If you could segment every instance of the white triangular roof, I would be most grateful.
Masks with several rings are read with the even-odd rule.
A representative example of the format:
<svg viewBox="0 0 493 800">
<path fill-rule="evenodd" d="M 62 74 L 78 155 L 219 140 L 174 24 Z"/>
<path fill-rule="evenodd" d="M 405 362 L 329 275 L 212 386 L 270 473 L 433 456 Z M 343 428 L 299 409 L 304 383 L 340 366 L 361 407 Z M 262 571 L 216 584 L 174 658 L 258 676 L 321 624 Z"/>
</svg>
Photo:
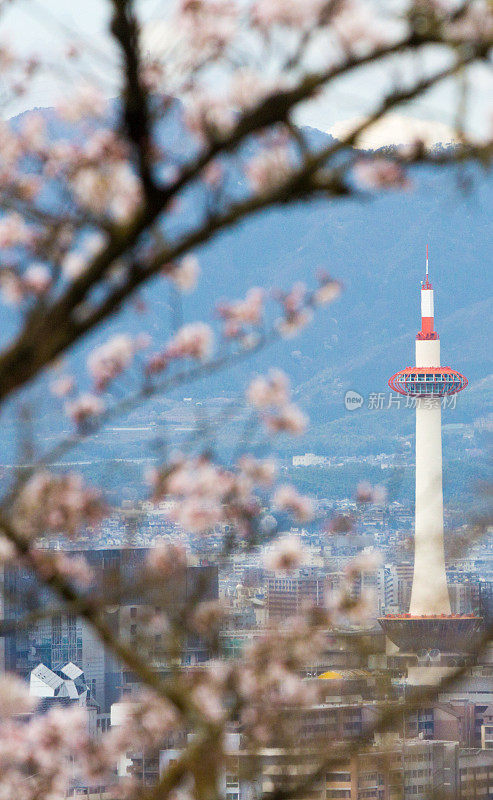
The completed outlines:
<svg viewBox="0 0 493 800">
<path fill-rule="evenodd" d="M 59 670 L 70 679 L 75 681 L 79 677 L 83 675 L 83 671 L 77 666 L 73 662 L 69 662 L 63 667 Z"/>
<path fill-rule="evenodd" d="M 55 696 L 63 685 L 64 681 L 54 672 L 43 664 L 41 663 L 31 671 L 30 680 L 30 693 L 35 696 L 41 697 L 46 696 Z"/>
</svg>

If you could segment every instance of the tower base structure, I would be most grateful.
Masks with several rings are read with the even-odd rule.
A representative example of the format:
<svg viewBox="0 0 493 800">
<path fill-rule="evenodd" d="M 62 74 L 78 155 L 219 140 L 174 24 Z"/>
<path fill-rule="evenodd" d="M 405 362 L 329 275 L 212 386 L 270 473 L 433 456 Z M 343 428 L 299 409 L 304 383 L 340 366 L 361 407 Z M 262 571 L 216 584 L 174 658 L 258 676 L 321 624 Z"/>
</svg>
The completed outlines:
<svg viewBox="0 0 493 800">
<path fill-rule="evenodd" d="M 388 638 L 398 647 L 400 652 L 417 654 L 426 651 L 436 650 L 444 654 L 467 654 L 473 652 L 480 641 L 483 619 L 475 615 L 422 615 L 416 616 L 404 613 L 382 617 L 378 621 Z"/>
</svg>

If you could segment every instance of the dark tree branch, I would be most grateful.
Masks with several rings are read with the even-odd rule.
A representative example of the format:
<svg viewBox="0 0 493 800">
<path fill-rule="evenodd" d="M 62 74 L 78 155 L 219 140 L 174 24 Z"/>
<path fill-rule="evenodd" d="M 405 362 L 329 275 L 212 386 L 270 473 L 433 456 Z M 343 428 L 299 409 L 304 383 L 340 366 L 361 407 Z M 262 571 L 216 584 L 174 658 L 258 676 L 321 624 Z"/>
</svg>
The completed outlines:
<svg viewBox="0 0 493 800">
<path fill-rule="evenodd" d="M 119 45 L 124 59 L 124 67 L 125 83 L 122 93 L 123 108 L 122 112 L 124 124 L 128 138 L 135 148 L 139 174 L 145 195 L 151 198 L 157 190 L 152 178 L 150 158 L 151 140 L 151 127 L 148 108 L 148 94 L 142 83 L 142 67 L 140 58 L 138 24 L 136 19 L 132 0 L 112 0 L 113 10 L 113 17 L 111 23 L 111 31 Z"/>
<path fill-rule="evenodd" d="M 204 226 L 189 234 L 179 244 L 161 249 L 148 263 L 133 270 L 127 282 L 110 294 L 93 313 L 80 322 L 75 338 L 85 333 L 115 311 L 136 288 L 164 269 L 189 250 L 208 241 L 217 233 L 252 215 L 263 208 L 287 203 L 316 193 L 317 189 L 334 196 L 348 195 L 352 192 L 343 180 L 344 166 L 324 171 L 322 187 L 318 186 L 315 176 L 328 160 L 341 151 L 353 146 L 361 134 L 391 109 L 414 98 L 441 81 L 457 72 L 465 64 L 475 59 L 471 55 L 429 77 L 418 82 L 412 89 L 397 91 L 386 97 L 377 110 L 342 140 L 331 143 L 315 154 L 307 156 L 299 168 L 293 170 L 287 178 L 264 194 L 257 195 L 232 205 L 227 211 L 210 216 Z M 452 157 L 421 154 L 419 160 L 443 165 L 457 160 L 457 153 Z M 493 145 L 489 142 L 482 152 L 490 152 Z"/>
</svg>

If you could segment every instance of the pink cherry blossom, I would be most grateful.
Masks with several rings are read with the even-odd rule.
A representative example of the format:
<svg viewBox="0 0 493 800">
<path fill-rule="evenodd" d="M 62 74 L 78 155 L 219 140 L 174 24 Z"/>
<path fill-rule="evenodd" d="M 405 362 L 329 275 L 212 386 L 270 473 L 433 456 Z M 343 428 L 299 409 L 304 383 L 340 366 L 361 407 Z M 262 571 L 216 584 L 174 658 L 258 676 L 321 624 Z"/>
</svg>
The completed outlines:
<svg viewBox="0 0 493 800">
<path fill-rule="evenodd" d="M 81 253 L 73 251 L 67 254 L 63 260 L 62 265 L 62 272 L 68 280 L 74 280 L 80 276 L 87 268 L 88 264 L 88 258 Z"/>
<path fill-rule="evenodd" d="M 213 342 L 213 333 L 210 326 L 201 322 L 187 324 L 181 327 L 173 338 L 166 347 L 165 352 L 165 356 L 169 359 L 183 358 L 186 357 L 202 361 L 206 360 L 212 354 Z"/>
<path fill-rule="evenodd" d="M 295 336 L 308 324 L 313 320 L 313 312 L 309 307 L 287 314 L 285 318 L 278 320 L 277 327 L 281 335 L 285 338 L 291 338 Z"/>
<path fill-rule="evenodd" d="M 201 142 L 212 136 L 223 135 L 229 131 L 234 126 L 234 117 L 233 110 L 228 105 L 225 99 L 215 94 L 210 94 L 203 89 L 188 95 L 185 100 L 184 121 L 189 131 Z"/>
<path fill-rule="evenodd" d="M 8 269 L 4 269 L 0 271 L 0 289 L 4 300 L 8 305 L 19 306 L 25 298 L 25 287 L 22 279 L 15 271 Z"/>
<path fill-rule="evenodd" d="M 66 578 L 85 588 L 89 587 L 94 582 L 94 573 L 87 561 L 82 555 L 75 555 L 69 556 L 64 553 L 57 553 L 56 567 L 58 572 Z"/>
<path fill-rule="evenodd" d="M 288 293 L 282 295 L 282 303 L 287 317 L 288 316 L 299 311 L 304 307 L 307 290 L 305 283 L 298 281 L 292 287 Z"/>
<path fill-rule="evenodd" d="M 180 545 L 175 545 L 162 540 L 156 543 L 150 550 L 146 559 L 146 566 L 148 570 L 163 579 L 167 578 L 174 574 L 183 570 L 187 564 L 187 557 L 185 548 Z"/>
<path fill-rule="evenodd" d="M 218 630 L 220 625 L 224 622 L 226 611 L 224 605 L 219 601 L 214 600 L 212 601 L 203 601 L 197 604 L 196 608 L 194 609 L 190 623 L 191 627 L 198 633 L 203 636 L 209 636 Z"/>
<path fill-rule="evenodd" d="M 153 469 L 149 477 L 153 492 L 153 500 L 158 501 L 165 498 L 172 502 L 167 512 L 167 517 L 184 529 L 196 533 L 204 533 L 220 525 L 227 523 L 235 525 L 243 534 L 247 532 L 250 521 L 260 513 L 260 503 L 253 493 L 254 481 L 240 466 L 237 472 L 216 465 L 206 457 L 198 458 L 177 460 L 173 466 L 164 470 Z M 270 476 L 270 470 L 266 467 L 263 471 L 258 469 L 258 478 L 267 480 Z"/>
<path fill-rule="evenodd" d="M 52 278 L 50 270 L 45 264 L 39 263 L 32 263 L 26 270 L 23 275 L 23 280 L 26 291 L 30 292 L 36 296 L 40 296 L 46 293 L 52 284 Z"/>
<path fill-rule="evenodd" d="M 27 684 L 19 678 L 13 674 L 5 673 L 0 677 L 0 716 L 2 720 L 7 717 L 31 712 L 35 707 L 37 702 L 36 698 L 29 695 L 29 689 Z"/>
<path fill-rule="evenodd" d="M 332 518 L 328 524 L 327 529 L 328 533 L 347 533 L 353 530 L 355 521 L 352 515 L 348 514 L 338 514 Z"/>
<path fill-rule="evenodd" d="M 157 92 L 159 89 L 162 83 L 164 75 L 164 66 L 155 59 L 144 64 L 142 71 L 142 80 L 146 88 L 150 92 Z"/>
<path fill-rule="evenodd" d="M 245 324 L 250 325 L 258 325 L 262 322 L 263 310 L 263 303 L 265 294 L 264 290 L 258 287 L 254 287 L 249 290 L 244 300 L 229 302 L 223 302 L 218 304 L 217 309 L 218 313 L 227 323 L 238 326 Z"/>
<path fill-rule="evenodd" d="M 107 241 L 106 235 L 100 232 L 96 232 L 87 236 L 80 248 L 69 251 L 62 261 L 62 272 L 67 280 L 74 280 L 84 273 L 93 257 L 97 255 L 105 245 Z"/>
<path fill-rule="evenodd" d="M 141 191 L 140 182 L 129 164 L 125 162 L 110 163 L 100 167 L 90 166 L 82 166 L 76 173 L 73 179 L 72 184 L 75 195 L 81 205 L 99 214 L 107 214 L 114 220 L 118 222 L 124 222 L 137 208 L 141 200 Z"/>
<path fill-rule="evenodd" d="M 299 522 L 308 522 L 314 517 L 314 508 L 313 501 L 309 498 L 299 494 L 293 486 L 285 484 L 277 488 L 273 498 L 274 505 L 281 510 L 286 510 L 292 513 Z"/>
<path fill-rule="evenodd" d="M 372 548 L 369 548 L 362 551 L 347 564 L 345 570 L 347 576 L 351 578 L 362 572 L 369 573 L 373 572 L 381 566 L 382 562 L 382 554 L 378 551 Z"/>
<path fill-rule="evenodd" d="M 214 724 L 220 723 L 225 717 L 226 711 L 222 703 L 220 694 L 214 688 L 209 685 L 200 684 L 191 691 L 191 699 L 193 703 L 202 715 L 210 722 Z"/>
<path fill-rule="evenodd" d="M 270 458 L 262 460 L 259 460 L 249 455 L 245 455 L 240 458 L 238 464 L 239 470 L 252 480 L 254 484 L 261 486 L 271 486 L 276 477 L 277 467 L 275 460 Z"/>
<path fill-rule="evenodd" d="M 337 36 L 345 53 L 349 52 L 356 53 L 366 53 L 372 49 L 392 41 L 395 34 L 396 28 L 391 23 L 388 17 L 384 19 L 367 3 L 360 0 L 346 0 L 337 7 L 332 19 L 332 30 Z"/>
<path fill-rule="evenodd" d="M 156 739 L 160 739 L 170 734 L 177 725 L 179 718 L 177 713 L 171 703 L 147 690 L 141 690 L 135 698 L 125 703 L 122 716 L 122 723 L 111 730 L 105 743 L 111 752 L 121 754 L 136 747 L 151 747 L 155 746 Z"/>
<path fill-rule="evenodd" d="M 267 32 L 274 26 L 278 25 L 296 29 L 313 26 L 317 22 L 322 10 L 326 5 L 326 0 L 306 0 L 300 4 L 299 0 L 256 0 L 252 8 L 252 23 L 262 30 Z"/>
<path fill-rule="evenodd" d="M 265 564 L 267 568 L 275 572 L 289 572 L 294 570 L 301 566 L 305 559 L 305 553 L 300 541 L 299 537 L 292 535 L 285 535 L 276 541 L 266 555 L 265 560 Z"/>
<path fill-rule="evenodd" d="M 302 282 L 296 282 L 288 293 L 278 292 L 276 294 L 278 299 L 282 305 L 285 317 L 277 321 L 277 327 L 283 337 L 289 338 L 295 335 L 310 322 L 313 316 L 313 311 L 306 305 L 307 292 L 306 285 Z"/>
<path fill-rule="evenodd" d="M 168 274 L 171 279 L 182 292 L 190 292 L 194 290 L 196 286 L 200 272 L 200 268 L 198 260 L 194 255 L 188 255 L 181 259 L 178 263 Z"/>
<path fill-rule="evenodd" d="M 233 74 L 228 93 L 230 103 L 235 107 L 241 109 L 247 109 L 258 103 L 263 98 L 274 93 L 282 88 L 284 82 L 282 77 L 267 78 L 266 75 L 247 67 L 236 70 Z"/>
<path fill-rule="evenodd" d="M 147 375 L 152 375 L 157 374 L 165 370 L 169 363 L 169 359 L 167 355 L 163 352 L 164 353 L 156 353 L 150 356 L 147 360 L 145 370 Z"/>
<path fill-rule="evenodd" d="M 50 390 L 54 396 L 61 398 L 65 397 L 71 394 L 75 387 L 75 381 L 73 376 L 67 375 L 63 375 L 56 379 L 50 386 Z"/>
<path fill-rule="evenodd" d="M 290 385 L 289 380 L 285 373 L 278 369 L 271 369 L 267 376 L 259 376 L 252 381 L 247 390 L 247 399 L 255 408 L 279 407 L 288 403 L 290 398 Z"/>
<path fill-rule="evenodd" d="M 180 3 L 177 24 L 186 37 L 184 46 L 191 64 L 199 63 L 205 58 L 219 57 L 222 52 L 234 39 L 237 30 L 238 12 L 238 5 L 227 0 L 184 0 Z"/>
<path fill-rule="evenodd" d="M 308 424 L 308 417 L 294 404 L 287 404 L 281 408 L 278 412 L 269 415 L 265 417 L 265 423 L 268 429 L 274 433 L 285 432 L 291 435 L 300 435 L 304 433 Z"/>
<path fill-rule="evenodd" d="M 74 422 L 77 427 L 83 426 L 86 422 L 98 417 L 105 411 L 105 406 L 102 400 L 94 394 L 87 393 L 83 393 L 74 400 L 66 404 L 66 412 L 70 419 Z"/>
<path fill-rule="evenodd" d="M 100 520 L 105 511 L 99 491 L 86 486 L 81 476 L 72 472 L 60 475 L 43 470 L 34 474 L 21 490 L 16 507 L 16 518 L 23 531 L 30 536 L 49 531 L 56 531 L 74 535 L 83 523 L 94 524 Z"/>
<path fill-rule="evenodd" d="M 100 90 L 94 85 L 86 82 L 79 85 L 59 106 L 58 110 L 61 117 L 70 122 L 76 122 L 86 117 L 101 116 L 105 113 L 107 105 L 105 100 Z"/>
<path fill-rule="evenodd" d="M 10 248 L 22 245 L 28 245 L 32 239 L 32 231 L 26 224 L 22 216 L 18 212 L 13 212 L 0 217 L 0 248 Z"/>
<path fill-rule="evenodd" d="M 57 575 L 82 587 L 86 588 L 90 586 L 94 579 L 94 574 L 92 570 L 84 557 L 80 555 L 69 555 L 62 551 L 32 550 L 31 555 L 39 574 L 48 580 Z"/>
<path fill-rule="evenodd" d="M 207 498 L 196 496 L 192 496 L 176 503 L 169 513 L 169 518 L 180 525 L 184 530 L 193 533 L 204 533 L 214 528 L 215 526 L 224 521 L 224 515 L 222 506 L 220 502 L 213 498 Z"/>
<path fill-rule="evenodd" d="M 24 117 L 21 132 L 23 143 L 28 150 L 35 151 L 40 151 L 46 146 L 46 123 L 41 114 L 37 112 L 30 112 Z"/>
<path fill-rule="evenodd" d="M 246 167 L 246 175 L 253 189 L 260 194 L 266 194 L 276 188 L 288 178 L 292 171 L 292 167 L 288 150 L 285 145 L 273 145 L 252 158 L 248 163 Z"/>
<path fill-rule="evenodd" d="M 226 320 L 224 324 L 223 329 L 223 336 L 228 339 L 235 339 L 243 335 L 244 330 L 241 324 L 238 322 L 230 320 Z"/>
<path fill-rule="evenodd" d="M 135 342 L 128 336 L 124 334 L 120 334 L 112 337 L 107 342 L 93 350 L 88 357 L 87 362 L 88 370 L 92 377 L 94 382 L 95 388 L 99 391 L 106 388 L 108 384 L 129 367 L 132 362 L 136 348 Z"/>
<path fill-rule="evenodd" d="M 410 187 L 410 181 L 400 165 L 393 161 L 380 157 L 376 157 L 372 159 L 365 159 L 361 160 L 355 165 L 354 170 L 355 178 L 360 185 L 370 189 L 406 189 Z"/>
<path fill-rule="evenodd" d="M 216 160 L 210 162 L 204 170 L 203 175 L 204 182 L 213 188 L 218 187 L 220 183 L 223 176 L 223 168 L 220 162 Z"/>
<path fill-rule="evenodd" d="M 386 491 L 384 487 L 380 486 L 372 486 L 369 482 L 363 481 L 358 484 L 356 492 L 356 500 L 360 503 L 367 503 L 382 504 L 386 498 Z"/>
<path fill-rule="evenodd" d="M 470 41 L 491 41 L 491 37 L 493 33 L 493 13 L 490 4 L 484 0 L 474 0 L 464 5 L 462 14 L 457 15 L 451 14 L 451 19 L 445 21 L 444 29 L 446 33 L 451 39 L 459 42 Z"/>
<path fill-rule="evenodd" d="M 9 539 L 4 536 L 0 536 L 0 565 L 6 564 L 14 560 L 16 556 L 16 549 L 13 543 Z"/>
<path fill-rule="evenodd" d="M 337 280 L 331 279 L 329 275 L 322 273 L 319 277 L 319 288 L 314 291 L 314 303 L 317 305 L 325 305 L 331 303 L 340 296 L 342 289 L 341 283 Z"/>
</svg>

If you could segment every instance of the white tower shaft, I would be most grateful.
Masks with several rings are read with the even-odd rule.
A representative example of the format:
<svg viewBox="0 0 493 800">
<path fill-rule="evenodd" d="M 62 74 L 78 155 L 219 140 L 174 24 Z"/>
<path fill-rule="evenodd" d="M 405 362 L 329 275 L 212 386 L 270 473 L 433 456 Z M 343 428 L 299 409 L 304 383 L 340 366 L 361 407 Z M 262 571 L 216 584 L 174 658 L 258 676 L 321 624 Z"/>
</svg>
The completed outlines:
<svg viewBox="0 0 493 800">
<path fill-rule="evenodd" d="M 415 517 L 415 544 L 414 573 L 410 607 L 411 616 L 443 614 L 449 615 L 451 611 L 446 578 L 444 550 L 443 517 L 441 415 L 441 399 L 437 398 L 418 398 L 416 409 L 416 472 Z M 440 339 L 416 339 L 416 367 L 436 367 L 440 365 Z"/>
</svg>

